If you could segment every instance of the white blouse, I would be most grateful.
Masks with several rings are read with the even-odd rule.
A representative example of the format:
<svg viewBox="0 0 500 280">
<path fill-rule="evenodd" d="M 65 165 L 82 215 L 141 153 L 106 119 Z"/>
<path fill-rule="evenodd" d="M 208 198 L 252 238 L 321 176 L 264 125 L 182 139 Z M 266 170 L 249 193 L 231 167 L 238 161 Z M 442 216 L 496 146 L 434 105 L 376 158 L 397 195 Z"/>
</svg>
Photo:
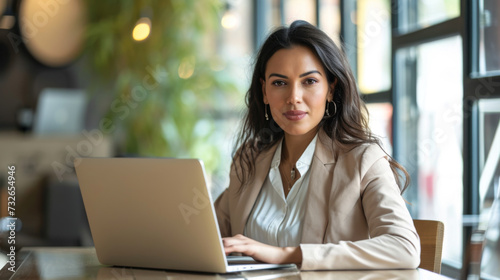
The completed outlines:
<svg viewBox="0 0 500 280">
<path fill-rule="evenodd" d="M 316 135 L 298 160 L 296 166 L 301 176 L 294 184 L 286 198 L 284 194 L 279 168 L 281 157 L 282 141 L 279 143 L 271 163 L 271 168 L 247 221 L 245 228 L 244 235 L 257 241 L 267 244 L 280 247 L 299 246 L 300 244 L 305 208 L 304 203 L 310 179 L 309 167 L 310 167 L 316 146 L 317 136 Z"/>
</svg>

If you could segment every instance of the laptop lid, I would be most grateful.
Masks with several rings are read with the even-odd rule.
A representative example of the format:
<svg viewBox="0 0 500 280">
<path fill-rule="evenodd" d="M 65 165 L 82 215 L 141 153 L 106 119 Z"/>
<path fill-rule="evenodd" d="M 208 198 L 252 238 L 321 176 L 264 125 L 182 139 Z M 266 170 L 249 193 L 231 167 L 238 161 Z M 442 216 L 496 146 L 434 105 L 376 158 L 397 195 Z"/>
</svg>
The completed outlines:
<svg viewBox="0 0 500 280">
<path fill-rule="evenodd" d="M 74 162 L 98 259 L 103 264 L 111 265 L 192 271 L 223 273 L 237 270 L 228 267 L 212 201 L 208 190 L 202 161 L 195 159 L 126 158 L 79 158 Z M 267 264 L 258 265 L 240 265 L 246 269 L 259 269 L 287 267 Z"/>
</svg>

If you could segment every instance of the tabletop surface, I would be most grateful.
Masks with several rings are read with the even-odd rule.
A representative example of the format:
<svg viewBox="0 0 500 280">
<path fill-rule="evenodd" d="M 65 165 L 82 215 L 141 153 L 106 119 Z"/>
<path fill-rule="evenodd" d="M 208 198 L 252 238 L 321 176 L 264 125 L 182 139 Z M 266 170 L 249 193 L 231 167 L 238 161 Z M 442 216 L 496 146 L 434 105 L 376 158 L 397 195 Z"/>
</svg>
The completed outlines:
<svg viewBox="0 0 500 280">
<path fill-rule="evenodd" d="M 353 271 L 302 271 L 295 269 L 268 270 L 225 274 L 215 274 L 180 272 L 148 269 L 141 269 L 106 266 L 99 263 L 94 247 L 34 247 L 32 248 L 24 248 L 16 254 L 16 258 L 14 262 L 6 264 L 0 271 L 0 280 L 7 279 L 65 279 L 69 280 L 78 279 L 121 279 L 125 280 L 140 279 L 258 279 L 378 279 L 404 279 L 408 280 L 419 279 L 451 279 L 446 277 L 423 269 L 411 270 L 375 270 Z M 9 270 L 13 264 L 15 268 L 15 274 Z"/>
</svg>

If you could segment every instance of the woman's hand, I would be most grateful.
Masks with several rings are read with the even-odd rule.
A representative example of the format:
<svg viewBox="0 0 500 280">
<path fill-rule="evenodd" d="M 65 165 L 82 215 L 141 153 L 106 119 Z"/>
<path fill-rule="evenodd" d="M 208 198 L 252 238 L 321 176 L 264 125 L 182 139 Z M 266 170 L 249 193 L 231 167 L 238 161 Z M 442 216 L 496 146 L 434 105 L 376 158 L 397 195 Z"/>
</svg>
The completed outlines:
<svg viewBox="0 0 500 280">
<path fill-rule="evenodd" d="M 302 255 L 300 247 L 277 247 L 261 243 L 240 234 L 231 237 L 223 238 L 223 243 L 226 255 L 237 252 L 251 257 L 258 261 L 277 264 L 290 263 L 294 263 L 300 265 L 302 261 Z"/>
</svg>

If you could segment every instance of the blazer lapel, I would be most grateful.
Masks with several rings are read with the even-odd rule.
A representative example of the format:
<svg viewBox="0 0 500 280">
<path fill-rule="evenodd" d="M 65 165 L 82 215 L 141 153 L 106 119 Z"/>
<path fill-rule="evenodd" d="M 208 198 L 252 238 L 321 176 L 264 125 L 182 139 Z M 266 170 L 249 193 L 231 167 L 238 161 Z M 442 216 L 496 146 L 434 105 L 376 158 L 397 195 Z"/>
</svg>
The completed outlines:
<svg viewBox="0 0 500 280">
<path fill-rule="evenodd" d="M 238 207 L 235 209 L 234 213 L 237 218 L 238 223 L 234 226 L 233 231 L 233 235 L 239 234 L 243 234 L 246 223 L 250 213 L 254 205 L 260 191 L 269 172 L 270 167 L 273 156 L 278 145 L 276 144 L 268 150 L 260 154 L 255 162 L 255 174 L 252 181 L 248 185 L 244 186 L 243 194 L 241 194 Z"/>
<path fill-rule="evenodd" d="M 304 223 L 302 231 L 301 243 L 323 243 L 328 223 L 329 200 L 332 187 L 334 162 L 335 163 L 332 141 L 322 130 L 320 130 L 313 159 L 311 165 L 311 173 L 307 193 L 306 202 L 306 212 L 304 218 Z"/>
</svg>

